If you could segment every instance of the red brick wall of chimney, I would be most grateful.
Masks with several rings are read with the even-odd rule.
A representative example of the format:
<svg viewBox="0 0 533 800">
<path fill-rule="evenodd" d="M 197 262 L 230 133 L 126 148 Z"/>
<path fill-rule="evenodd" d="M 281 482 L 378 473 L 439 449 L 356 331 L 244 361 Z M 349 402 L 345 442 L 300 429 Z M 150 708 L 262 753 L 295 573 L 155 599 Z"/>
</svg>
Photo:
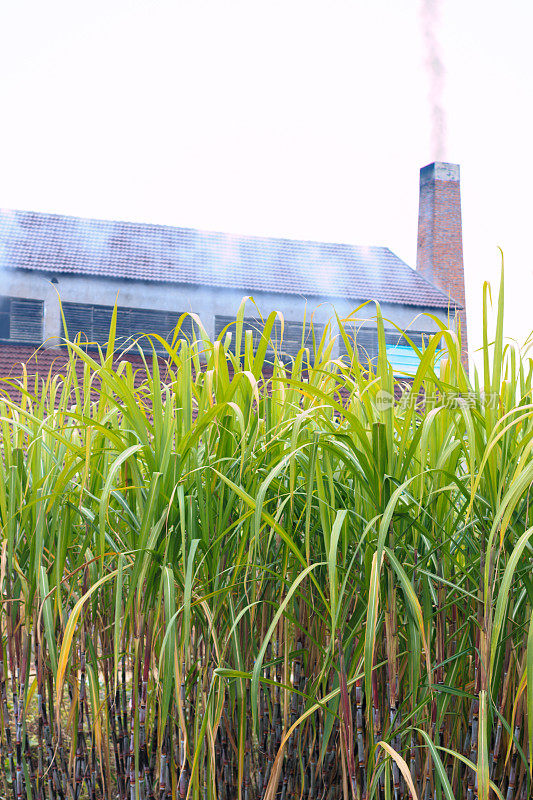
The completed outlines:
<svg viewBox="0 0 533 800">
<path fill-rule="evenodd" d="M 418 230 L 417 269 L 424 277 L 443 291 L 452 301 L 456 301 L 460 306 L 456 313 L 460 320 L 463 361 L 467 365 L 467 339 L 466 306 L 462 239 L 462 227 L 459 165 L 440 162 L 435 162 L 421 169 L 420 174 L 420 192 Z M 455 315 L 452 304 L 449 313 Z"/>
</svg>

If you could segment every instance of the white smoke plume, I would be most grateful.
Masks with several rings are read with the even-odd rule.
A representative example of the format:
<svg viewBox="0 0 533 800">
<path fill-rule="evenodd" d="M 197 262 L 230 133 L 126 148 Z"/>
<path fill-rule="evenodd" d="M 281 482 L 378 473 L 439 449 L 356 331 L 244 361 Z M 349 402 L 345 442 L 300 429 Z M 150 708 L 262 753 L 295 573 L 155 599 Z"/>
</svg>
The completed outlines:
<svg viewBox="0 0 533 800">
<path fill-rule="evenodd" d="M 446 115 L 444 105 L 444 93 L 445 69 L 438 35 L 440 18 L 441 0 L 421 0 L 421 19 L 422 31 L 425 48 L 425 63 L 429 81 L 429 99 L 431 118 L 431 147 L 433 160 L 442 162 L 445 158 L 446 142 Z"/>
</svg>

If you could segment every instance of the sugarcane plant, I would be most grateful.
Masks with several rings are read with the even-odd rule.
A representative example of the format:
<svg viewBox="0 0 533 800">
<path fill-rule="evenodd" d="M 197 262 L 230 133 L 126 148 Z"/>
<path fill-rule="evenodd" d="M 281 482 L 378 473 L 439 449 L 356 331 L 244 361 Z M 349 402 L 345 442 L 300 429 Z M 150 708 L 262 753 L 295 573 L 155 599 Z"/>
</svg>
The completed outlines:
<svg viewBox="0 0 533 800">
<path fill-rule="evenodd" d="M 352 322 L 334 317 L 319 338 L 311 325 L 295 358 L 286 359 L 273 312 L 256 335 L 244 329 L 244 300 L 234 322 L 213 342 L 195 316 L 192 339 L 182 333 L 183 316 L 168 342 L 148 332 L 128 344 L 144 361 L 139 370 L 115 342 L 115 317 L 106 347 L 89 346 L 78 336 L 65 341 L 63 368 L 1 381 L 0 542 L 0 798 L 156 800 L 304 800 L 530 798 L 533 756 L 533 515 L 530 511 L 533 435 L 532 361 L 503 338 L 503 282 L 493 335 L 489 327 L 490 289 L 484 288 L 484 338 L 480 371 L 464 369 L 459 333 L 434 318 L 435 333 L 422 350 L 412 341 L 419 365 L 411 380 L 398 379 L 387 359 L 383 319 L 377 307 L 379 355 L 375 364 L 364 358 Z"/>
</svg>

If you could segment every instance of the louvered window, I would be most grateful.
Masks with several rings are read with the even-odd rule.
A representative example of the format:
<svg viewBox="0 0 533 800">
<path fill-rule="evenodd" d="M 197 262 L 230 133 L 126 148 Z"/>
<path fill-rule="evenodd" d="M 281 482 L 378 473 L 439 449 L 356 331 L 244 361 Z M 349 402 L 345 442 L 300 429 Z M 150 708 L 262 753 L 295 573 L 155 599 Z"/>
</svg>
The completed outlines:
<svg viewBox="0 0 533 800">
<path fill-rule="evenodd" d="M 410 346 L 410 345 L 406 337 L 418 348 L 421 350 L 427 346 L 434 333 L 422 331 L 407 330 L 403 333 L 401 333 L 395 329 L 384 332 L 388 351 L 392 347 Z"/>
<path fill-rule="evenodd" d="M 130 343 L 144 334 L 157 334 L 167 341 L 171 341 L 182 312 L 173 312 L 158 310 L 117 307 L 116 344 L 118 348 Z M 73 303 L 62 303 L 67 332 L 63 329 L 63 336 L 72 339 L 81 333 L 82 339 L 90 345 L 104 346 L 108 340 L 114 307 Z M 193 334 L 192 323 L 190 317 L 185 317 L 180 328 L 180 338 L 192 338 Z M 140 344 L 145 349 L 152 349 L 147 338 L 140 338 Z M 164 347 L 157 340 L 152 339 L 156 351 L 164 351 Z"/>
<path fill-rule="evenodd" d="M 418 357 L 406 337 L 417 347 L 421 350 L 426 347 L 430 339 L 434 334 L 422 331 L 406 330 L 404 334 L 395 329 L 389 329 L 384 331 L 388 359 L 392 366 L 395 374 L 414 374 L 419 362 Z M 363 366 L 369 363 L 376 365 L 379 351 L 377 327 L 367 324 L 355 325 L 355 340 L 357 344 L 359 359 Z M 354 335 L 354 329 L 347 326 L 346 331 L 353 345 Z M 341 355 L 346 355 L 346 348 L 342 339 L 339 346 Z"/>
<path fill-rule="evenodd" d="M 284 321 L 282 333 L 281 319 L 276 318 L 269 339 L 269 345 L 267 349 L 267 355 L 273 356 L 274 348 L 283 359 L 294 358 L 303 345 L 312 349 L 313 345 L 313 333 L 309 324 L 306 325 L 305 337 L 303 335 L 303 322 Z M 264 326 L 264 322 L 256 318 L 244 318 L 243 323 L 243 337 L 240 349 L 244 349 L 245 335 L 246 331 L 252 331 L 254 352 L 259 344 Z M 228 325 L 228 333 L 232 333 L 232 350 L 235 342 L 235 318 L 227 316 L 215 316 L 215 338 L 217 338 Z M 324 326 L 313 322 L 314 335 L 317 346 L 322 336 Z"/>
<path fill-rule="evenodd" d="M 356 335 L 356 341 L 360 360 L 364 364 L 368 362 L 376 363 L 379 350 L 378 344 L 377 329 L 367 326 L 363 326 L 358 331 Z"/>
<path fill-rule="evenodd" d="M 344 325 L 344 330 L 353 348 L 355 340 L 356 343 L 360 362 L 365 366 L 369 361 L 374 364 L 377 362 L 378 350 L 378 344 L 377 329 L 375 325 L 358 323 L 357 324 L 349 323 Z M 343 339 L 339 336 L 339 349 L 341 357 L 347 355 L 347 349 Z"/>
<path fill-rule="evenodd" d="M 43 333 L 43 313 L 44 305 L 43 301 L 23 298 L 0 297 L 0 339 L 5 340 L 38 344 L 42 343 Z"/>
<path fill-rule="evenodd" d="M 9 339 L 10 333 L 10 298 L 1 297 L 0 300 L 0 339 Z"/>
</svg>

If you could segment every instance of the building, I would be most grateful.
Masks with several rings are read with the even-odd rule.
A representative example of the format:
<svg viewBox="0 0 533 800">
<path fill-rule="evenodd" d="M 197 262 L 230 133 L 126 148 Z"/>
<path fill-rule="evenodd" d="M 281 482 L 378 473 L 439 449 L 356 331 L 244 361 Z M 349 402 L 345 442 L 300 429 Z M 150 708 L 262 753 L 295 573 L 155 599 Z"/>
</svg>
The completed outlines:
<svg viewBox="0 0 533 800">
<path fill-rule="evenodd" d="M 437 328 L 426 312 L 449 324 L 458 313 L 462 321 L 463 338 L 466 343 L 466 328 L 459 176 L 459 166 L 437 162 L 421 169 L 417 270 L 413 269 L 386 248 L 231 235 L 158 225 L 83 219 L 60 215 L 8 210 L 0 211 L 0 377 L 13 373 L 17 365 L 27 360 L 38 345 L 43 345 L 41 360 L 58 352 L 63 338 L 82 332 L 89 342 L 105 343 L 114 304 L 118 302 L 117 335 L 122 341 L 145 331 L 168 337 L 182 312 L 196 312 L 211 336 L 216 338 L 234 317 L 243 296 L 250 295 L 255 302 L 248 305 L 247 324 L 254 329 L 259 312 L 280 311 L 284 319 L 283 351 L 289 356 L 295 354 L 302 340 L 304 318 L 320 331 L 336 310 L 341 318 L 348 317 L 356 306 L 371 301 L 358 312 L 358 345 L 370 359 L 376 356 L 377 344 L 375 300 L 379 302 L 386 321 L 389 357 L 398 375 L 413 369 L 412 354 L 394 326 L 401 328 L 417 343 Z M 335 355 L 343 354 L 343 344 L 339 339 Z M 67 330 L 61 321 L 60 296 Z"/>
</svg>

